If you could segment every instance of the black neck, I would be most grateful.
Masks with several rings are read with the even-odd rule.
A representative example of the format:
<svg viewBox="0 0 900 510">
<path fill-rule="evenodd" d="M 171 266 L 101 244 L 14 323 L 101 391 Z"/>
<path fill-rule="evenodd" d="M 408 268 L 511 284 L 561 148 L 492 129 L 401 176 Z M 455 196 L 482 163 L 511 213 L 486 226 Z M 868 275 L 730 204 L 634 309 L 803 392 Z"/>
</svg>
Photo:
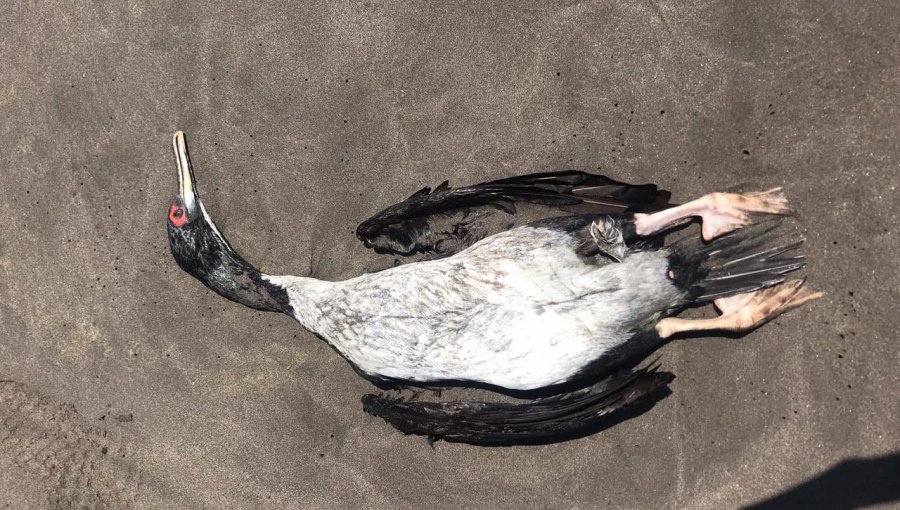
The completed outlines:
<svg viewBox="0 0 900 510">
<path fill-rule="evenodd" d="M 291 313 L 291 308 L 286 290 L 264 279 L 263 274 L 234 251 L 226 240 L 207 223 L 201 219 L 178 229 L 168 224 L 170 248 L 174 258 L 182 269 L 196 278 L 213 291 L 231 300 L 258 310 Z"/>
</svg>

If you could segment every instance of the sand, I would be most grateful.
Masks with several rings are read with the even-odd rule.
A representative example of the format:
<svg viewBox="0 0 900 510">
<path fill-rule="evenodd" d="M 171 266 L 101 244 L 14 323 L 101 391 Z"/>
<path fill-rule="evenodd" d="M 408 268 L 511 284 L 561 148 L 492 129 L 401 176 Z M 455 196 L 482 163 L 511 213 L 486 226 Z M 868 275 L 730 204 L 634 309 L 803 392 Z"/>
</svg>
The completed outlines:
<svg viewBox="0 0 900 510">
<path fill-rule="evenodd" d="M 854 505 L 900 500 L 898 377 L 898 228 L 900 172 L 900 8 L 889 3 L 739 2 L 589 2 L 449 5 L 433 2 L 149 2 L 18 2 L 0 9 L 0 341 L 0 423 L 0 508 L 734 508 L 761 502 Z M 265 270 L 341 280 L 385 261 L 354 240 L 355 223 L 425 185 L 470 183 L 528 172 L 575 168 L 634 182 L 657 182 L 681 202 L 713 190 L 760 190 L 783 185 L 799 214 L 792 228 L 807 238 L 809 285 L 827 296 L 739 339 L 714 337 L 673 342 L 660 351 L 662 368 L 676 373 L 671 395 L 641 416 L 593 436 L 553 445 L 490 449 L 406 437 L 361 411 L 360 395 L 374 389 L 332 350 L 285 316 L 252 311 L 216 296 L 176 267 L 168 252 L 164 220 L 176 183 L 170 140 L 177 129 L 187 132 L 202 198 L 236 249 Z"/>
</svg>

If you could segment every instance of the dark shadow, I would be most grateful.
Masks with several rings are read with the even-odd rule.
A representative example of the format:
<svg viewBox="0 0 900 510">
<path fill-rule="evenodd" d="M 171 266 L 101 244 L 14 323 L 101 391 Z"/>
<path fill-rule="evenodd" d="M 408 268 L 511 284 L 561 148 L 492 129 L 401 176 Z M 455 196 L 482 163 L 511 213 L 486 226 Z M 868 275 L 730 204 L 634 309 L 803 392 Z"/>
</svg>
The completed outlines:
<svg viewBox="0 0 900 510">
<path fill-rule="evenodd" d="M 818 476 L 780 494 L 745 508 L 747 510 L 820 509 L 847 510 L 861 508 L 900 500 L 900 452 L 880 457 L 844 460 Z"/>
</svg>

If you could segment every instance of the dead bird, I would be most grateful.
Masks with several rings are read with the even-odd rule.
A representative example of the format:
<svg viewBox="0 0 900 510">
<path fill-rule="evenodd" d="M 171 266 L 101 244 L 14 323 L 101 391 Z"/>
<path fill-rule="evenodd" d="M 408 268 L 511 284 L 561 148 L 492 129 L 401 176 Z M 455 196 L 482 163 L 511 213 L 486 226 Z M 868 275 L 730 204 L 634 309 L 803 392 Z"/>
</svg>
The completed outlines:
<svg viewBox="0 0 900 510">
<path fill-rule="evenodd" d="M 614 411 L 651 396 L 672 378 L 653 369 L 633 371 L 569 392 L 566 385 L 612 372 L 626 358 L 652 351 L 661 341 L 681 332 L 716 330 L 746 331 L 821 295 L 804 289 L 802 280 L 786 281 L 785 274 L 804 266 L 804 257 L 794 254 L 802 241 L 778 242 L 776 221 L 745 228 L 756 215 L 785 215 L 791 211 L 781 190 L 744 194 L 714 193 L 679 206 L 667 205 L 668 195 L 652 185 L 635 186 L 579 171 L 527 175 L 453 190 L 446 183 L 433 191 L 426 189 L 362 223 L 356 233 L 370 248 L 401 254 L 430 250 L 436 257 L 337 282 L 261 272 L 238 254 L 216 227 L 200 199 L 184 135 L 178 131 L 173 140 L 180 186 L 168 212 L 167 229 L 172 254 L 179 266 L 218 294 L 254 309 L 286 313 L 326 341 L 370 380 L 418 385 L 475 384 L 516 393 L 561 388 L 557 396 L 517 405 L 494 403 L 413 403 L 372 395 L 364 398 L 365 407 L 404 431 L 479 443 L 538 439 L 588 426 Z M 489 211 L 517 217 L 516 207 L 528 205 L 594 207 L 594 212 L 551 217 L 491 233 L 480 219 Z M 702 220 L 702 239 L 691 237 L 663 246 L 666 232 L 694 218 Z M 711 302 L 722 312 L 716 319 L 688 320 L 672 316 L 686 307 Z"/>
</svg>

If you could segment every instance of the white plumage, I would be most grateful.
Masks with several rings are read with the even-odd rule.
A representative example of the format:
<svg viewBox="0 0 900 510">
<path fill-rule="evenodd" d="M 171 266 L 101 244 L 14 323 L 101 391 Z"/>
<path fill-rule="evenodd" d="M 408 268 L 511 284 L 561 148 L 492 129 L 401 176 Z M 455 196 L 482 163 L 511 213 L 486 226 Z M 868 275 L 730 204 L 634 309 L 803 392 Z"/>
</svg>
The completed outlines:
<svg viewBox="0 0 900 510">
<path fill-rule="evenodd" d="M 588 259 L 575 254 L 577 239 L 563 231 L 525 226 L 494 235 L 453 256 L 444 259 L 401 266 L 339 282 L 327 282 L 295 276 L 264 276 L 267 280 L 286 289 L 297 321 L 324 338 L 364 372 L 398 379 L 416 381 L 467 380 L 521 390 L 539 388 L 568 380 L 592 361 L 629 339 L 642 324 L 633 323 L 635 317 L 645 322 L 658 320 L 660 313 L 677 303 L 681 294 L 667 277 L 666 251 L 635 252 L 616 264 L 599 255 Z"/>
</svg>

